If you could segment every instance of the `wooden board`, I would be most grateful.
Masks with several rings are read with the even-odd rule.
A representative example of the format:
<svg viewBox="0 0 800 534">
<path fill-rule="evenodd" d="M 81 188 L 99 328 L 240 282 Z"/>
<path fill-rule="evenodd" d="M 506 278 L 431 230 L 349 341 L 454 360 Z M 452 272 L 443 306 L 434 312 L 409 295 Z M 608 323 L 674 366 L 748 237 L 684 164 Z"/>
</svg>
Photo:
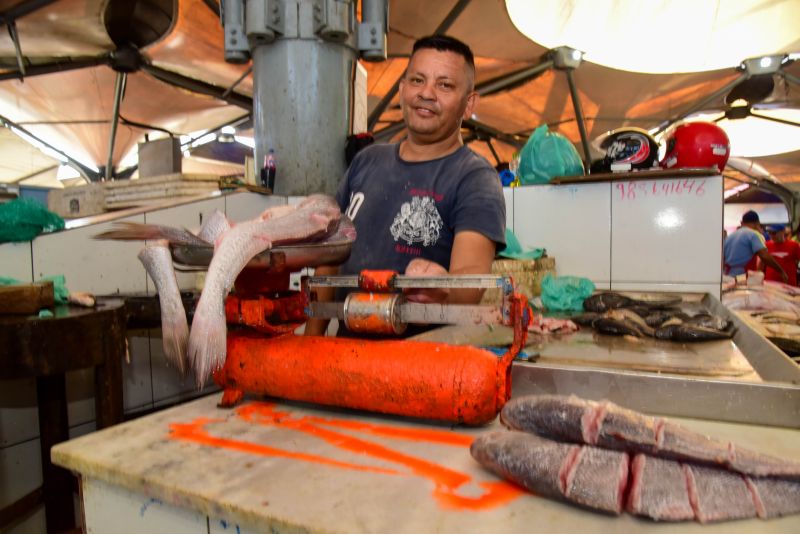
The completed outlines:
<svg viewBox="0 0 800 534">
<path fill-rule="evenodd" d="M 219 393 L 57 445 L 52 450 L 53 462 L 83 475 L 134 491 L 140 496 L 131 531 L 147 531 L 145 507 L 157 501 L 201 513 L 245 532 L 489 532 L 674 533 L 708 533 L 800 532 L 800 515 L 766 521 L 755 519 L 705 525 L 694 523 L 656 523 L 629 516 L 612 517 L 530 494 L 495 477 L 472 459 L 467 448 L 476 435 L 502 428 L 497 421 L 483 428 L 456 428 L 350 411 L 330 410 L 279 402 L 249 402 L 230 411 L 216 407 Z M 711 436 L 782 457 L 795 457 L 800 446 L 800 431 L 680 419 L 680 423 Z"/>
<path fill-rule="evenodd" d="M 0 286 L 0 314 L 34 314 L 43 308 L 52 308 L 54 305 L 54 285 L 52 281 L 38 282 L 37 283 L 6 286 Z"/>
</svg>

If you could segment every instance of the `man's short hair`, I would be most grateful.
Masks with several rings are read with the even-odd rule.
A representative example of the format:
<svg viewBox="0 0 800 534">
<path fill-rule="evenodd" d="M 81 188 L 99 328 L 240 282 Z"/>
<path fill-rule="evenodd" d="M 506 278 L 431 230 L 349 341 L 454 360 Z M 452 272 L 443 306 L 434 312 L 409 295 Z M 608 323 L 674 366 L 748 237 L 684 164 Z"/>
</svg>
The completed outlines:
<svg viewBox="0 0 800 534">
<path fill-rule="evenodd" d="M 749 210 L 743 214 L 741 221 L 743 223 L 760 223 L 760 219 L 758 213 L 752 210 Z"/>
<path fill-rule="evenodd" d="M 447 35 L 431 35 L 419 39 L 413 44 L 412 57 L 418 50 L 425 49 L 434 49 L 438 51 L 450 51 L 462 56 L 473 73 L 475 68 L 474 61 L 474 57 L 472 52 L 468 45 L 457 39 Z"/>
</svg>

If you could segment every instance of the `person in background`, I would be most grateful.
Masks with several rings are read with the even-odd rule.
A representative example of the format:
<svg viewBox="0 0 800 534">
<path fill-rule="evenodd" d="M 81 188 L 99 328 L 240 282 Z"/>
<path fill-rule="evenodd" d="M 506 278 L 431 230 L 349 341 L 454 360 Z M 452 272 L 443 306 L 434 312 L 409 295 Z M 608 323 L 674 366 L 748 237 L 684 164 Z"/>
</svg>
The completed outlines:
<svg viewBox="0 0 800 534">
<path fill-rule="evenodd" d="M 757 257 L 767 266 L 775 269 L 784 283 L 788 282 L 788 275 L 767 249 L 765 241 L 760 231 L 761 226 L 758 214 L 751 209 L 742 216 L 741 225 L 737 230 L 729 235 L 725 240 L 723 248 L 724 266 L 724 273 L 734 277 L 746 273 L 748 263 Z"/>
<path fill-rule="evenodd" d="M 775 225 L 770 225 L 767 229 L 772 239 L 766 243 L 767 249 L 770 253 L 782 267 L 788 278 L 787 284 L 797 286 L 797 267 L 800 260 L 800 246 L 797 242 L 786 239 L 786 225 L 777 224 Z M 782 279 L 779 272 L 767 265 L 765 268 L 765 280 L 782 281 Z"/>
<path fill-rule="evenodd" d="M 357 275 L 364 269 L 391 270 L 411 276 L 490 273 L 496 250 L 505 245 L 505 203 L 498 174 L 490 163 L 465 146 L 461 134 L 461 122 L 471 116 L 478 97 L 474 89 L 474 58 L 467 45 L 449 36 L 433 35 L 415 42 L 410 60 L 400 83 L 399 98 L 407 136 L 397 144 L 376 144 L 366 147 L 355 156 L 337 193 L 337 198 L 343 211 L 353 220 L 357 233 L 349 258 L 339 267 L 317 268 L 315 275 Z M 406 294 L 408 299 L 419 302 L 478 303 L 484 291 L 478 289 L 428 289 Z M 306 335 L 319 335 L 326 331 L 327 321 L 310 320 L 305 327 Z M 333 300 L 333 291 L 318 292 L 319 300 Z"/>
</svg>

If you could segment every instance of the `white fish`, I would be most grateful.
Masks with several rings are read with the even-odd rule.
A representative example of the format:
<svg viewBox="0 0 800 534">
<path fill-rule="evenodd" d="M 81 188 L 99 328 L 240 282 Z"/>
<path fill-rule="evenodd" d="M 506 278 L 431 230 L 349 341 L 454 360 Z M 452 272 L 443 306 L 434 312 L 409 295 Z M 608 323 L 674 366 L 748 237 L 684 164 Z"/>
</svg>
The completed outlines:
<svg viewBox="0 0 800 534">
<path fill-rule="evenodd" d="M 226 216 L 220 210 L 214 210 L 206 219 L 203 223 L 197 235 L 200 238 L 209 243 L 215 243 L 216 239 L 226 231 L 230 229 L 231 225 Z"/>
<path fill-rule="evenodd" d="M 180 294 L 169 248 L 168 240 L 157 240 L 140 251 L 138 257 L 155 284 L 159 297 L 162 325 L 162 338 L 163 348 L 168 361 L 175 365 L 182 375 L 186 371 L 185 358 L 189 334 L 188 324 L 185 311 Z"/>
<path fill-rule="evenodd" d="M 333 198 L 325 195 L 312 195 L 296 206 L 272 211 L 266 219 L 261 217 L 235 225 L 218 239 L 202 293 L 195 312 L 188 344 L 188 358 L 197 378 L 198 387 L 202 387 L 210 374 L 223 365 L 226 357 L 226 327 L 224 307 L 224 300 L 235 279 L 244 267 L 253 257 L 277 244 L 311 239 L 329 232 L 338 222 L 341 216 L 338 205 Z"/>
</svg>

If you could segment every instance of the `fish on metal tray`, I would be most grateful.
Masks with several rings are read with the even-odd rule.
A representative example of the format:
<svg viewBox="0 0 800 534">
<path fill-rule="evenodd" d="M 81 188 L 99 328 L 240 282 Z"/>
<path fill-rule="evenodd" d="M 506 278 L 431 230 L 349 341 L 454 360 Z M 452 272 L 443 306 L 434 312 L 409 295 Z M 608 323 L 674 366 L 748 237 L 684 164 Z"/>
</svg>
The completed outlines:
<svg viewBox="0 0 800 534">
<path fill-rule="evenodd" d="M 729 339 L 733 337 L 734 331 L 733 327 L 725 330 L 720 330 L 692 324 L 679 323 L 677 324 L 666 324 L 654 330 L 656 339 L 684 342 L 693 342 Z"/>
<path fill-rule="evenodd" d="M 199 237 L 186 229 L 154 224 L 144 224 L 127 221 L 114 222 L 114 228 L 110 230 L 94 235 L 94 239 L 120 240 L 127 241 L 158 240 L 165 240 L 171 244 L 189 245 L 198 246 L 211 246 L 211 243 Z"/>
<path fill-rule="evenodd" d="M 699 313 L 684 320 L 685 324 L 693 325 L 723 331 L 729 327 L 730 321 L 722 317 L 706 313 Z"/>
</svg>

